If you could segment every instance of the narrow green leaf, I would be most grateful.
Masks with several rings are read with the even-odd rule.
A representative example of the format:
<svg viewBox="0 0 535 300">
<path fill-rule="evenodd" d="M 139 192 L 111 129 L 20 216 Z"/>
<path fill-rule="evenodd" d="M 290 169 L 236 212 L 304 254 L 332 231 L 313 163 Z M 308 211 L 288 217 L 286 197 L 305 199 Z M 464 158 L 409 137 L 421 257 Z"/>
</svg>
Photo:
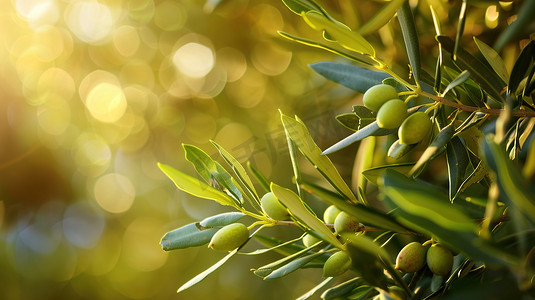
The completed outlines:
<svg viewBox="0 0 535 300">
<path fill-rule="evenodd" d="M 396 164 L 380 166 L 373 167 L 363 171 L 363 175 L 374 185 L 378 185 L 378 181 L 384 174 L 387 168 L 388 169 L 392 169 L 402 174 L 408 174 L 411 169 L 414 165 L 414 163 L 399 163 L 401 164 Z"/>
<path fill-rule="evenodd" d="M 404 40 L 410 65 L 415 81 L 418 83 L 420 79 L 420 68 L 421 68 L 418 36 L 414 22 L 413 15 L 409 3 L 409 1 L 405 1 L 400 7 L 397 12 L 398 20 L 401 26 L 402 33 Z"/>
<path fill-rule="evenodd" d="M 397 172 L 387 169 L 385 172 L 383 193 L 392 199 L 399 208 L 410 213 L 430 220 L 448 229 L 463 232 L 477 232 L 478 228 L 477 224 L 451 203 L 447 198 L 443 197 L 441 192 L 435 189 L 412 180 Z"/>
<path fill-rule="evenodd" d="M 348 27 L 340 23 L 335 22 L 319 12 L 313 11 L 308 11 L 310 12 L 302 13 L 302 16 L 309 26 L 316 30 L 326 31 L 336 42 L 346 49 L 359 53 L 371 56 L 371 57 L 375 56 L 375 50 L 372 45 L 357 32 L 353 31 Z"/>
<path fill-rule="evenodd" d="M 322 239 L 330 243 L 334 246 L 340 249 L 345 249 L 344 245 L 341 244 L 330 229 L 319 219 L 311 213 L 305 206 L 300 198 L 292 191 L 272 183 L 271 186 L 271 190 L 283 205 L 288 208 L 291 214 L 296 218 L 320 235 Z"/>
<path fill-rule="evenodd" d="M 319 74 L 330 80 L 340 84 L 358 92 L 363 93 L 371 87 L 381 83 L 386 78 L 391 76 L 386 73 L 370 70 L 340 62 L 318 62 L 310 65 L 311 68 Z"/>
<path fill-rule="evenodd" d="M 465 146 L 462 142 L 459 137 L 456 136 L 451 139 L 446 148 L 446 159 L 448 167 L 449 183 L 449 194 L 450 200 L 452 200 L 464 179 L 465 172 L 467 167 L 469 163 L 469 159 L 467 151 Z"/>
<path fill-rule="evenodd" d="M 353 113 L 347 113 L 343 114 L 340 114 L 335 117 L 338 122 L 342 125 L 348 129 L 355 131 L 359 130 L 359 124 L 361 119 L 355 114 Z"/>
<path fill-rule="evenodd" d="M 449 91 L 463 83 L 467 80 L 468 80 L 471 74 L 468 71 L 464 70 L 464 71 L 460 73 L 458 77 L 457 77 L 452 81 L 451 81 L 445 89 L 442 94 L 443 96 L 447 94 Z"/>
<path fill-rule="evenodd" d="M 304 235 L 294 239 L 283 242 L 283 241 L 270 237 L 256 234 L 254 237 L 257 241 L 268 248 L 262 249 L 258 249 L 254 251 L 247 253 L 239 253 L 245 255 L 257 255 L 266 253 L 272 251 L 279 253 L 285 256 L 289 256 L 294 254 L 304 249 L 301 245 L 294 244 L 302 239 Z"/>
<path fill-rule="evenodd" d="M 270 184 L 266 177 L 261 173 L 261 171 L 254 166 L 248 161 L 247 164 L 247 166 L 257 180 L 260 184 L 264 190 L 265 193 L 269 192 L 269 184 Z"/>
<path fill-rule="evenodd" d="M 214 180 L 223 188 L 229 192 L 235 199 L 238 203 L 243 203 L 242 195 L 237 187 L 234 183 L 231 176 L 219 163 L 215 161 L 201 149 L 193 145 L 183 144 L 183 147 L 185 151 L 185 156 L 188 161 L 192 163 L 199 175 L 208 183 Z"/>
<path fill-rule="evenodd" d="M 503 60 L 495 50 L 491 47 L 475 37 L 473 38 L 479 50 L 482 54 L 486 60 L 494 70 L 499 77 L 506 83 L 508 83 L 509 79 L 508 73 L 505 64 Z"/>
<path fill-rule="evenodd" d="M 164 164 L 158 163 L 159 168 L 170 178 L 179 189 L 192 195 L 202 198 L 216 201 L 220 204 L 234 207 L 238 209 L 239 207 L 233 198 L 226 194 L 197 179 L 179 171 L 169 166 Z"/>
<path fill-rule="evenodd" d="M 467 51 L 462 48 L 458 48 L 456 56 L 455 62 L 460 69 L 467 70 L 471 73 L 472 77 L 471 78 L 483 88 L 483 90 L 497 101 L 503 102 L 500 92 L 505 86 L 505 84 L 495 72 L 472 55 Z M 450 38 L 441 35 L 436 37 L 446 51 L 453 53 L 454 43 Z"/>
<path fill-rule="evenodd" d="M 528 74 L 534 66 L 535 56 L 535 41 L 531 40 L 522 50 L 513 67 L 509 81 L 508 92 L 514 94 L 516 94 L 519 86 L 522 81 Z"/>
<path fill-rule="evenodd" d="M 314 294 L 325 286 L 335 278 L 333 277 L 329 277 L 325 279 L 320 283 L 303 295 L 295 299 L 298 300 L 304 300 L 308 299 L 314 295 Z"/>
<path fill-rule="evenodd" d="M 386 250 L 375 244 L 368 236 L 346 233 L 341 236 L 348 241 L 347 250 L 351 258 L 352 264 L 353 267 L 368 284 L 384 289 L 388 289 L 388 279 L 384 273 L 382 260 L 383 260 L 390 264 L 390 258 Z"/>
<path fill-rule="evenodd" d="M 177 292 L 178 293 L 190 288 L 205 279 L 205 278 L 216 270 L 224 264 L 233 256 L 237 253 L 238 249 L 238 248 L 231 252 L 222 259 L 215 264 L 213 265 L 209 268 L 196 276 L 187 282 L 178 289 Z"/>
<path fill-rule="evenodd" d="M 352 110 L 355 115 L 359 118 L 359 126 L 358 130 L 359 130 L 368 125 L 374 122 L 376 118 L 376 113 L 368 108 L 362 105 L 354 105 Z"/>
<path fill-rule="evenodd" d="M 363 192 L 358 196 L 361 196 L 362 203 L 367 204 L 366 198 L 362 195 L 366 195 L 367 185 L 368 179 L 364 176 L 363 171 L 370 168 L 373 164 L 373 160 L 375 155 L 376 141 L 376 137 L 370 137 L 362 141 L 357 152 L 357 156 L 353 168 L 353 173 L 354 177 L 357 177 L 352 180 L 357 183 L 358 190 Z"/>
<path fill-rule="evenodd" d="M 484 158 L 491 170 L 495 173 L 500 192 L 508 202 L 507 204 L 515 207 L 533 222 L 535 219 L 535 201 L 533 197 L 533 191 L 530 187 L 530 183 L 520 174 L 522 174 L 518 167 L 510 160 L 502 147 L 493 140 L 493 135 L 489 135 L 485 137 L 483 144 L 483 150 Z"/>
<path fill-rule="evenodd" d="M 369 136 L 373 136 L 386 135 L 396 132 L 396 129 L 384 129 L 379 127 L 375 121 L 359 130 L 338 142 L 332 146 L 322 152 L 321 154 L 324 155 L 330 154 L 340 150 L 348 146 Z"/>
<path fill-rule="evenodd" d="M 399 139 L 392 143 L 392 144 L 388 151 L 388 156 L 397 160 L 401 158 L 407 154 L 419 144 L 400 144 Z"/>
<path fill-rule="evenodd" d="M 445 150 L 445 146 L 451 139 L 455 133 L 453 123 L 452 123 L 442 129 L 420 157 L 416 164 L 415 164 L 409 174 L 414 174 L 425 164 L 436 157 L 440 153 Z"/>
<path fill-rule="evenodd" d="M 274 279 L 283 277 L 299 269 L 300 269 L 313 260 L 322 255 L 325 253 L 319 252 L 318 253 L 314 253 L 297 259 L 279 268 L 274 270 L 267 276 L 263 279 Z"/>
<path fill-rule="evenodd" d="M 361 277 L 357 277 L 351 279 L 336 286 L 326 290 L 322 293 L 321 298 L 325 300 L 338 299 L 346 296 L 355 289 L 363 285 L 364 283 Z M 369 287 L 370 290 L 374 288 Z"/>
<path fill-rule="evenodd" d="M 294 142 L 300 151 L 315 167 L 330 184 L 338 191 L 353 202 L 358 202 L 355 196 L 336 169 L 334 165 L 327 156 L 322 155 L 321 150 L 316 144 L 310 135 L 308 130 L 302 121 L 297 118 L 293 119 L 281 113 L 281 118 L 286 135 Z"/>
<path fill-rule="evenodd" d="M 217 228 L 210 229 L 204 230 L 200 230 L 196 225 L 196 223 L 191 223 L 171 231 L 167 232 L 162 238 L 160 242 L 163 250 L 167 251 L 179 249 L 183 249 L 191 247 L 195 247 L 203 245 L 208 243 L 212 237 L 218 230 Z"/>
<path fill-rule="evenodd" d="M 469 176 L 466 177 L 466 178 L 459 187 L 456 193 L 452 199 L 452 200 L 456 198 L 465 190 L 473 184 L 480 182 L 488 173 L 489 172 L 485 164 L 481 161 L 480 160 L 476 167 Z"/>
<path fill-rule="evenodd" d="M 310 193 L 316 195 L 318 198 L 327 203 L 335 206 L 349 214 L 359 219 L 361 223 L 383 229 L 401 233 L 406 233 L 409 231 L 402 226 L 391 216 L 372 207 L 366 206 L 362 204 L 351 204 L 347 202 L 337 194 L 319 186 L 309 183 L 302 183 L 304 189 Z"/>
<path fill-rule="evenodd" d="M 458 25 L 455 41 L 454 49 L 452 53 L 455 61 L 456 58 L 456 54 L 459 47 L 461 38 L 464 31 L 464 29 L 466 18 L 466 10 L 467 2 L 466 0 L 462 0 L 459 16 Z"/>
<path fill-rule="evenodd" d="M 311 0 L 283 0 L 283 2 L 290 10 L 296 14 L 301 15 L 301 13 L 311 11 L 323 11 L 323 10 L 315 1 Z"/>
<path fill-rule="evenodd" d="M 235 222 L 245 216 L 246 215 L 240 212 L 227 212 L 229 213 L 224 213 L 216 215 L 206 218 L 199 222 L 199 225 L 205 228 L 209 228 L 225 226 Z"/>
<path fill-rule="evenodd" d="M 322 49 L 330 52 L 353 61 L 363 65 L 364 66 L 377 66 L 377 62 L 373 61 L 369 56 L 362 54 L 358 53 L 354 53 L 351 55 L 315 41 L 299 37 L 297 37 L 287 33 L 279 31 L 278 33 L 283 37 L 298 43 L 312 47 Z"/>
<path fill-rule="evenodd" d="M 433 188 L 410 179 L 392 170 L 387 170 L 384 180 L 383 192 L 385 196 L 385 204 L 392 208 L 397 208 L 393 213 L 397 220 L 409 228 L 436 238 L 441 243 L 453 250 L 461 252 L 473 259 L 484 261 L 488 263 L 506 265 L 515 265 L 519 263 L 517 259 L 491 241 L 483 239 L 478 236 L 479 227 L 461 210 L 449 202 L 446 196 Z"/>
<path fill-rule="evenodd" d="M 307 253 L 309 253 L 309 250 L 310 249 L 306 248 L 301 250 L 290 255 L 288 255 L 276 261 L 260 267 L 256 269 L 253 269 L 253 273 L 258 276 L 263 278 L 267 276 L 273 272 L 274 270 L 278 269 L 299 258 L 303 256 Z"/>
<path fill-rule="evenodd" d="M 398 10 L 405 0 L 394 0 L 389 2 L 382 7 L 371 19 L 362 26 L 358 30 L 360 34 L 364 35 L 375 32 L 388 23 L 394 16 Z"/>
<path fill-rule="evenodd" d="M 257 201 L 260 201 L 257 193 L 251 180 L 242 164 L 229 153 L 214 141 L 210 142 L 216 147 L 223 158 L 231 167 L 240 180 Z"/>
</svg>

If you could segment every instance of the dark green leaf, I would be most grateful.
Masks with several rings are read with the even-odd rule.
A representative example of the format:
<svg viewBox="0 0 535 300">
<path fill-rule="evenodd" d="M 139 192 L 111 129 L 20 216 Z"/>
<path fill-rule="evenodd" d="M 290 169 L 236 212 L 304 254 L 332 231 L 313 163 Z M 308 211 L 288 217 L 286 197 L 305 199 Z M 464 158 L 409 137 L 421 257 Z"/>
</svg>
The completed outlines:
<svg viewBox="0 0 535 300">
<path fill-rule="evenodd" d="M 534 67 L 535 57 L 535 41 L 532 40 L 529 44 L 525 46 L 516 61 L 513 67 L 509 81 L 508 92 L 514 94 L 516 94 L 519 86 L 521 82 L 535 66 Z"/>
<path fill-rule="evenodd" d="M 378 185 L 378 179 L 385 175 L 384 174 L 384 173 L 386 169 L 392 169 L 403 174 L 408 174 L 411 169 L 414 165 L 414 163 L 399 163 L 401 164 L 396 164 L 380 166 L 377 166 L 363 171 L 363 175 L 374 185 Z"/>
<path fill-rule="evenodd" d="M 195 285 L 205 279 L 205 278 L 216 270 L 229 260 L 229 259 L 237 253 L 238 249 L 238 248 L 231 252 L 222 259 L 208 269 L 199 274 L 187 282 L 178 289 L 177 292 L 178 293 L 187 289 Z"/>
<path fill-rule="evenodd" d="M 383 271 L 383 265 L 381 259 L 389 263 L 390 259 L 387 252 L 376 244 L 369 238 L 363 235 L 357 235 L 350 233 L 342 234 L 343 238 L 348 239 L 347 250 L 351 258 L 352 266 L 367 283 L 376 287 L 387 290 L 388 288 L 388 279 Z"/>
<path fill-rule="evenodd" d="M 455 136 L 451 140 L 447 145 L 446 150 L 446 156 L 448 168 L 449 180 L 449 194 L 450 200 L 452 200 L 464 179 L 465 172 L 467 167 L 469 163 L 469 159 L 467 151 L 465 146 L 459 137 Z"/>
<path fill-rule="evenodd" d="M 462 48 L 458 48 L 455 61 L 458 67 L 463 70 L 468 70 L 471 74 L 473 80 L 477 83 L 492 97 L 499 102 L 503 102 L 500 92 L 505 86 L 505 84 L 495 72 L 472 55 L 467 51 Z M 436 37 L 446 51 L 453 53 L 454 43 L 450 38 L 441 35 Z"/>
<path fill-rule="evenodd" d="M 509 79 L 508 73 L 505 64 L 503 60 L 495 50 L 491 47 L 475 37 L 474 36 L 474 40 L 478 48 L 487 61 L 494 70 L 499 77 L 506 83 L 508 83 Z"/>
<path fill-rule="evenodd" d="M 374 208 L 360 204 L 356 204 L 354 205 L 347 202 L 337 194 L 333 192 L 316 185 L 308 183 L 303 183 L 304 189 L 310 193 L 315 195 L 320 199 L 328 204 L 337 206 L 338 208 L 359 219 L 363 224 L 385 229 L 395 232 L 404 233 L 408 233 L 407 229 L 402 226 L 389 215 Z"/>
<path fill-rule="evenodd" d="M 461 38 L 464 31 L 464 29 L 466 18 L 466 7 L 467 5 L 466 0 L 463 0 L 461 4 L 460 13 L 459 15 L 458 26 L 455 41 L 454 49 L 452 53 L 454 58 L 455 59 L 457 51 L 459 47 Z"/>
<path fill-rule="evenodd" d="M 393 133 L 397 130 L 393 129 L 384 129 L 379 127 L 375 121 L 366 126 L 347 137 L 338 142 L 321 153 L 322 155 L 326 155 L 340 150 L 348 146 L 369 136 L 373 136 L 386 135 Z"/>
<path fill-rule="evenodd" d="M 355 289 L 363 285 L 364 283 L 361 277 L 356 277 L 324 291 L 321 296 L 321 299 L 328 300 L 334 299 L 338 299 L 347 295 Z M 374 288 L 369 287 L 370 290 Z"/>
<path fill-rule="evenodd" d="M 470 175 L 466 177 L 466 178 L 459 187 L 456 193 L 452 199 L 453 200 L 465 190 L 473 184 L 480 182 L 488 173 L 488 170 L 485 164 L 480 161 Z"/>
<path fill-rule="evenodd" d="M 376 118 L 376 113 L 368 108 L 364 106 L 360 105 L 354 105 L 353 108 L 353 112 L 358 116 L 359 120 L 359 130 L 364 127 L 374 122 Z"/>
<path fill-rule="evenodd" d="M 397 12 L 398 20 L 401 26 L 403 36 L 412 72 L 416 82 L 419 82 L 420 76 L 420 56 L 418 36 L 414 22 L 413 15 L 409 3 L 409 1 L 405 1 L 401 6 Z"/>
<path fill-rule="evenodd" d="M 321 150 L 314 141 L 305 125 L 299 118 L 293 119 L 281 113 L 281 118 L 287 137 L 292 140 L 300 151 L 315 167 L 326 180 L 338 191 L 353 202 L 357 202 L 356 197 L 338 172 L 331 160 L 326 156 L 322 155 Z"/>
<path fill-rule="evenodd" d="M 200 246 L 208 243 L 212 237 L 218 230 L 216 228 L 204 230 L 200 230 L 196 225 L 196 223 L 191 223 L 184 226 L 166 233 L 162 238 L 160 242 L 163 250 L 168 251 L 177 249 L 181 249 Z"/>
<path fill-rule="evenodd" d="M 533 197 L 533 192 L 528 181 L 521 175 L 522 173 L 519 169 L 509 158 L 502 146 L 494 141 L 492 135 L 489 135 L 484 138 L 483 149 L 484 157 L 490 169 L 495 173 L 500 192 L 509 203 L 507 204 L 517 208 L 520 211 L 533 222 L 535 221 L 535 201 Z"/>
<path fill-rule="evenodd" d="M 446 96 L 447 92 L 461 84 L 465 82 L 470 77 L 471 73 L 465 70 L 466 71 L 461 72 L 458 77 L 457 77 L 452 81 L 451 81 L 445 89 L 442 94 Z"/>
<path fill-rule="evenodd" d="M 266 177 L 262 174 L 260 170 L 259 170 L 255 167 L 248 161 L 247 164 L 247 166 L 257 180 L 260 184 L 266 193 L 269 192 L 269 184 L 270 184 Z"/>
<path fill-rule="evenodd" d="M 450 141 L 454 134 L 454 128 L 453 124 L 449 124 L 449 125 L 443 128 L 437 135 L 433 141 L 426 149 L 419 159 L 410 172 L 410 174 L 414 174 L 425 164 L 431 160 L 435 157 L 440 153 L 445 150 L 444 146 Z"/>
<path fill-rule="evenodd" d="M 212 187 L 196 178 L 192 177 L 173 168 L 169 166 L 164 164 L 158 163 L 159 168 L 172 180 L 179 189 L 192 195 L 202 198 L 213 200 L 223 205 L 233 206 L 231 207 L 239 208 L 234 199 L 225 193 L 218 190 Z"/>
<path fill-rule="evenodd" d="M 401 158 L 407 154 L 419 144 L 401 144 L 397 139 L 391 146 L 388 151 L 388 156 L 397 160 Z"/>
<path fill-rule="evenodd" d="M 286 241 L 284 242 L 280 240 L 273 238 L 274 237 L 265 236 L 257 234 L 254 237 L 257 241 L 268 248 L 263 249 L 259 249 L 248 253 L 239 253 L 245 255 L 256 255 L 265 253 L 270 251 L 274 251 L 281 254 L 285 256 L 289 256 L 294 254 L 304 249 L 304 247 L 296 244 L 295 243 L 302 240 L 302 236 L 295 239 Z"/>
<path fill-rule="evenodd" d="M 371 87 L 381 83 L 386 78 L 391 76 L 386 73 L 370 70 L 344 63 L 334 62 L 319 62 L 309 65 L 312 69 L 321 75 L 330 80 L 340 84 L 358 92 L 363 93 Z"/>
<path fill-rule="evenodd" d="M 283 277 L 303 267 L 307 264 L 312 261 L 316 258 L 322 255 L 325 253 L 319 252 L 318 253 L 314 253 L 297 259 L 279 268 L 274 270 L 267 276 L 263 279 L 274 279 Z"/>
<path fill-rule="evenodd" d="M 336 120 L 342 125 L 348 129 L 355 131 L 359 130 L 359 124 L 361 119 L 355 114 L 353 113 L 347 113 L 339 115 L 336 116 Z"/>
<path fill-rule="evenodd" d="M 240 212 L 227 212 L 229 213 L 224 213 L 212 216 L 204 219 L 200 222 L 199 221 L 199 225 L 205 228 L 209 228 L 225 226 L 235 222 L 242 218 L 242 217 L 246 215 Z"/>
</svg>

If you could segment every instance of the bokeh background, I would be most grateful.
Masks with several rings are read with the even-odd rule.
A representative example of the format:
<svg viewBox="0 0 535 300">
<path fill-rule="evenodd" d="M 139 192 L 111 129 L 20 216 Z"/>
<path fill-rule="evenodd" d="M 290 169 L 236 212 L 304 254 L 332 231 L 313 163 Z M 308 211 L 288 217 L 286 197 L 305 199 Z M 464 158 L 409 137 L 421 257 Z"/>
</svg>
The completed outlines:
<svg viewBox="0 0 535 300">
<path fill-rule="evenodd" d="M 336 59 L 333 55 L 287 42 L 277 35 L 277 30 L 318 38 L 299 17 L 293 14 L 279 1 L 257 0 L 228 0 L 215 7 L 217 1 L 185 0 L 4 0 L 0 5 L 0 299 L 198 299 L 209 297 L 220 299 L 287 299 L 299 296 L 321 280 L 321 271 L 306 270 L 290 275 L 287 280 L 263 281 L 248 270 L 279 258 L 274 253 L 259 258 L 239 256 L 196 287 L 177 296 L 175 292 L 179 286 L 224 256 L 203 247 L 165 253 L 158 243 L 165 232 L 225 210 L 211 202 L 180 193 L 156 166 L 157 161 L 169 164 L 190 174 L 195 173 L 185 160 L 181 143 L 193 144 L 214 155 L 218 154 L 208 141 L 213 139 L 243 162 L 250 161 L 270 179 L 290 186 L 291 172 L 278 109 L 289 115 L 297 114 L 306 122 L 318 143 L 323 149 L 349 133 L 333 122 L 335 114 L 348 111 L 359 101 L 358 96 L 315 75 L 307 65 L 313 62 Z M 380 1 L 341 1 L 324 2 L 334 16 L 354 27 L 363 19 L 369 18 L 384 3 Z M 394 26 L 371 36 L 385 61 L 406 72 L 406 59 Z M 506 8 L 494 5 L 494 12 L 485 3 L 477 10 L 478 20 L 467 24 L 466 31 L 491 32 L 498 24 L 499 11 L 507 12 Z M 444 22 L 455 23 L 457 4 L 433 0 Z M 354 147 L 333 156 L 343 175 L 349 178 Z M 434 42 L 432 37 L 422 40 L 422 51 L 432 53 Z M 433 30 L 429 19 L 422 30 Z"/>
</svg>

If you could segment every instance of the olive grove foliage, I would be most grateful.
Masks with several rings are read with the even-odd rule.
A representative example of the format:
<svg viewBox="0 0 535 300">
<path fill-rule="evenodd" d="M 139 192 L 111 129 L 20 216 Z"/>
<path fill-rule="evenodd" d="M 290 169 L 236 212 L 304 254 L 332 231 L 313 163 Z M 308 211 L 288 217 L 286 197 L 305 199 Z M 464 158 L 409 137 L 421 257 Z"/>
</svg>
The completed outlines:
<svg viewBox="0 0 535 300">
<path fill-rule="evenodd" d="M 213 266 L 182 285 L 178 292 L 192 287 L 236 255 L 260 255 L 269 251 L 281 253 L 281 259 L 263 266 L 254 266 L 253 274 L 265 279 L 276 279 L 303 268 L 323 268 L 330 257 L 336 255 L 322 273 L 330 275 L 300 298 L 306 299 L 320 293 L 323 299 L 341 298 L 368 299 L 381 296 L 387 299 L 425 299 L 444 296 L 462 299 L 488 296 L 511 299 L 532 298 L 535 292 L 535 149 L 534 145 L 535 109 L 534 101 L 535 41 L 526 42 L 510 73 L 497 51 L 517 37 L 520 27 L 535 11 L 534 1 L 525 1 L 516 20 L 503 31 L 494 48 L 474 38 L 479 53 L 471 53 L 460 44 L 466 17 L 465 11 L 472 3 L 463 1 L 455 40 L 443 34 L 439 19 L 431 4 L 426 17 L 434 21 L 438 54 L 432 75 L 423 69 L 419 41 L 413 10 L 408 1 L 394 0 L 386 3 L 369 22 L 354 30 L 337 20 L 315 0 L 283 0 L 286 6 L 323 37 L 323 41 L 311 40 L 280 31 L 281 36 L 297 43 L 329 51 L 341 57 L 337 62 L 319 62 L 311 65 L 312 69 L 328 79 L 361 93 L 378 84 L 391 85 L 407 107 L 407 121 L 414 113 L 430 122 L 432 128 L 421 141 L 412 144 L 398 140 L 404 135 L 410 136 L 418 125 L 402 129 L 381 127 L 376 120 L 376 112 L 365 106 L 355 105 L 353 111 L 338 116 L 337 121 L 354 132 L 327 149 L 319 149 L 301 118 L 280 114 L 291 158 L 295 187 L 284 187 L 266 178 L 250 163 L 244 165 L 213 141 L 228 169 L 194 145 L 184 145 L 187 160 L 192 163 L 199 176 L 191 176 L 164 164 L 158 165 L 179 189 L 198 197 L 215 201 L 234 210 L 183 226 L 168 233 L 162 238 L 161 245 L 165 251 L 207 245 L 219 229 L 240 221 L 248 226 L 249 238 Z M 399 23 L 410 67 L 410 77 L 396 73 L 377 54 L 375 47 L 365 37 L 390 21 Z M 306 202 L 314 197 L 361 222 L 353 230 L 333 232 L 332 216 L 318 217 Z M 327 155 L 357 142 L 359 143 L 352 188 L 340 174 Z M 265 227 L 294 225 L 303 229 L 303 235 L 284 242 L 262 234 Z M 268 192 L 273 194 L 288 211 L 290 217 L 284 221 L 284 211 L 275 219 L 267 215 L 261 204 L 262 196 Z M 410 247 L 424 254 L 421 244 L 435 252 L 426 260 L 417 252 L 403 254 L 418 261 L 418 266 L 396 264 L 396 256 L 403 246 L 413 242 Z M 298 159 L 300 155 L 307 159 L 331 188 L 326 188 L 303 178 Z M 429 173 L 434 164 L 447 166 L 447 182 L 435 180 Z M 252 238 L 266 247 L 245 253 L 241 248 Z M 316 238 L 316 242 L 302 241 L 306 235 Z M 453 260 L 442 263 L 441 253 Z M 386 139 L 388 147 L 378 145 Z"/>
</svg>

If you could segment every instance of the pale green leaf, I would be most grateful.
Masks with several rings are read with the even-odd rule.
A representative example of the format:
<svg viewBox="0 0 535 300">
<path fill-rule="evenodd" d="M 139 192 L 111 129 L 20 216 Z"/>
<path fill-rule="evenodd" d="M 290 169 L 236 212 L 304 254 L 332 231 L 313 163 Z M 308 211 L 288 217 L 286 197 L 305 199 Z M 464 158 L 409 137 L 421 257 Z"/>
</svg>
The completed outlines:
<svg viewBox="0 0 535 300">
<path fill-rule="evenodd" d="M 347 137 L 336 143 L 321 153 L 324 155 L 330 154 L 340 150 L 350 145 L 367 137 L 371 136 L 375 136 L 386 135 L 396 132 L 396 129 L 386 129 L 380 128 L 376 121 L 375 121 L 353 133 Z"/>
<path fill-rule="evenodd" d="M 475 37 L 473 38 L 478 48 L 487 61 L 494 70 L 499 77 L 506 83 L 508 83 L 509 76 L 506 68 L 505 63 L 496 51 L 491 47 Z"/>
<path fill-rule="evenodd" d="M 216 201 L 220 204 L 234 207 L 238 209 L 239 207 L 236 203 L 234 199 L 225 193 L 218 190 L 214 188 L 202 181 L 196 178 L 192 177 L 173 168 L 169 166 L 164 164 L 158 163 L 159 168 L 170 178 L 179 189 L 192 195 L 202 198 Z"/>
<path fill-rule="evenodd" d="M 332 186 L 349 200 L 353 202 L 358 202 L 355 196 L 336 169 L 334 165 L 328 157 L 323 155 L 321 149 L 317 146 L 303 122 L 297 118 L 293 119 L 281 113 L 281 118 L 286 134 L 296 145 L 300 151 L 315 167 Z"/>
<path fill-rule="evenodd" d="M 467 150 L 465 146 L 461 141 L 459 137 L 456 136 L 451 139 L 446 148 L 446 159 L 448 167 L 449 183 L 449 195 L 451 201 L 464 180 L 464 176 L 469 162 L 469 158 Z"/>
<path fill-rule="evenodd" d="M 209 228 L 225 226 L 235 222 L 245 216 L 246 215 L 240 212 L 227 212 L 229 213 L 224 213 L 216 215 L 206 218 L 199 222 L 199 225 L 205 228 Z"/>
<path fill-rule="evenodd" d="M 379 84 L 386 78 L 391 77 L 387 73 L 370 70 L 340 62 L 318 62 L 310 65 L 311 68 L 319 74 L 330 80 L 340 84 L 358 92 L 363 93 L 373 86 Z"/>
<path fill-rule="evenodd" d="M 388 23 L 394 16 L 399 8 L 405 0 L 392 0 L 386 4 L 368 21 L 362 26 L 358 30 L 360 34 L 364 35 L 375 32 Z"/>
<path fill-rule="evenodd" d="M 201 230 L 196 226 L 196 223 L 191 223 L 171 231 L 167 232 L 162 238 L 160 242 L 163 250 L 167 251 L 179 249 L 183 249 L 191 247 L 195 247 L 203 245 L 208 243 L 212 237 L 212 236 L 219 230 L 215 228 L 211 229 Z"/>
<path fill-rule="evenodd" d="M 402 29 L 402 33 L 406 48 L 409 61 L 414 78 L 417 83 L 420 79 L 420 68 L 421 70 L 420 54 L 418 36 L 414 22 L 413 15 L 408 1 L 403 2 L 397 12 L 397 16 Z"/>
<path fill-rule="evenodd" d="M 288 209 L 292 215 L 318 234 L 322 239 L 330 243 L 334 246 L 343 250 L 345 248 L 336 237 L 332 231 L 318 218 L 309 211 L 298 196 L 292 191 L 272 183 L 271 186 L 271 190 L 283 205 L 288 208 Z"/>
</svg>

